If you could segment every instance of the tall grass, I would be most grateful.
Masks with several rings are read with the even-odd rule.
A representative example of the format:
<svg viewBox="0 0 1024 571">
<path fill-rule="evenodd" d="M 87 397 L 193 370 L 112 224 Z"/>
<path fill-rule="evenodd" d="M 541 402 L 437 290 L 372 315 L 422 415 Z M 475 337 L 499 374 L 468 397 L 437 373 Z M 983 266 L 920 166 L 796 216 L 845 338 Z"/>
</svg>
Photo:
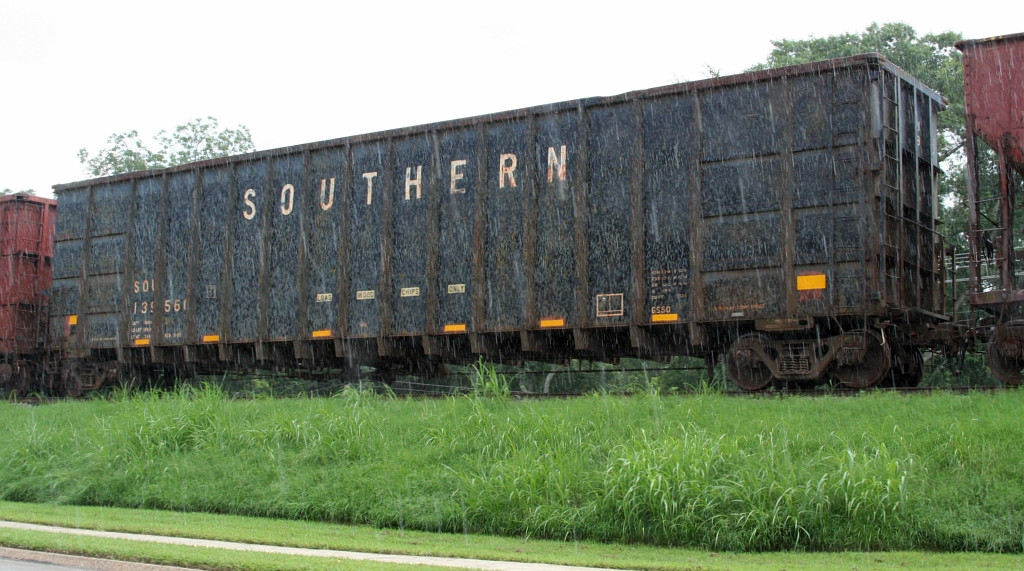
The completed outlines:
<svg viewBox="0 0 1024 571">
<path fill-rule="evenodd" d="M 379 525 L 398 528 L 692 546 L 723 550 L 953 549 L 1021 552 L 1024 529 L 1024 484 L 1020 478 L 1023 394 L 900 396 L 878 394 L 854 398 L 790 399 L 740 399 L 711 394 L 666 397 L 653 390 L 631 398 L 600 395 L 571 400 L 521 401 L 509 398 L 504 378 L 483 367 L 475 394 L 441 400 L 405 400 L 351 389 L 332 398 L 234 401 L 214 387 L 196 387 L 34 407 L 0 403 L 0 499 L 216 512 Z"/>
</svg>

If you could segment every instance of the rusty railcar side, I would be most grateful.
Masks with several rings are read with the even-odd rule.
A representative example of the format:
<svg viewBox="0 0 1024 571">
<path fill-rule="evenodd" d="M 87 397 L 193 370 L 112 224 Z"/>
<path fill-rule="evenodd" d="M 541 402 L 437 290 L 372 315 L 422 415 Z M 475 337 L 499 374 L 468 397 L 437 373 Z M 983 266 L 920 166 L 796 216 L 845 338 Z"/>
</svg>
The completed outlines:
<svg viewBox="0 0 1024 571">
<path fill-rule="evenodd" d="M 942 318 L 942 285 L 936 224 L 935 117 L 942 99 L 875 53 L 848 58 L 364 135 L 55 187 L 61 203 L 53 327 L 73 354 L 98 363 L 228 366 L 267 363 L 302 367 L 372 365 L 384 370 L 430 371 L 439 362 L 466 362 L 481 354 L 497 360 L 728 355 L 733 375 L 752 388 L 766 378 L 817 380 L 831 367 L 845 366 L 854 382 L 873 384 L 899 359 L 893 346 L 912 354 L 918 329 Z"/>
<path fill-rule="evenodd" d="M 23 194 L 0 196 L 0 393 L 5 395 L 12 390 L 23 393 L 31 376 L 42 370 L 38 366 L 42 352 L 46 307 L 51 285 L 54 228 L 56 204 L 55 200 Z"/>
<path fill-rule="evenodd" d="M 1004 382 L 1017 385 L 1024 382 L 1024 276 L 1021 262 L 1024 252 L 1020 237 L 1024 229 L 1024 216 L 1017 215 L 1024 176 L 1024 80 L 1024 33 L 990 38 L 957 42 L 956 47 L 963 52 L 967 138 L 970 271 L 968 292 L 970 304 L 991 316 L 992 330 L 985 332 L 988 339 L 987 359 L 992 372 Z M 985 166 L 994 166 L 995 176 L 984 176 Z"/>
</svg>

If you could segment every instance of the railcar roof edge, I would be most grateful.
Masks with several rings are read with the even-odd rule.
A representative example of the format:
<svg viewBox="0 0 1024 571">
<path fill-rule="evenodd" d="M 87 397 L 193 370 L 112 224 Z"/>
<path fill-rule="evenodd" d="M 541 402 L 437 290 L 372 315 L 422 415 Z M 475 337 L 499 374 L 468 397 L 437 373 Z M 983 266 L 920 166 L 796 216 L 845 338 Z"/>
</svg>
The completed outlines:
<svg viewBox="0 0 1024 571">
<path fill-rule="evenodd" d="M 962 51 L 964 47 L 971 47 L 979 45 L 1019 41 L 1024 39 L 1024 33 L 1016 33 L 1014 34 L 1002 35 L 976 39 L 969 39 L 957 41 L 954 45 Z"/>
<path fill-rule="evenodd" d="M 256 161 L 287 154 L 390 138 L 398 138 L 425 132 L 447 130 L 482 123 L 492 123 L 538 113 L 612 104 L 627 100 L 710 89 L 742 83 L 750 83 L 773 80 L 777 78 L 815 73 L 867 64 L 876 64 L 890 69 L 897 75 L 946 106 L 947 100 L 940 94 L 894 64 L 881 54 L 871 52 L 847 57 L 777 68 L 768 69 L 631 91 L 616 95 L 589 97 L 431 123 L 341 137 L 314 142 L 262 150 L 251 153 L 221 157 L 158 169 L 152 169 L 53 185 L 55 195 L 67 190 L 180 172 L 237 162 Z"/>
<path fill-rule="evenodd" d="M 16 193 L 14 194 L 0 196 L 0 202 L 7 202 L 24 201 L 36 203 L 54 204 L 55 200 L 53 199 L 34 195 L 26 193 Z"/>
</svg>

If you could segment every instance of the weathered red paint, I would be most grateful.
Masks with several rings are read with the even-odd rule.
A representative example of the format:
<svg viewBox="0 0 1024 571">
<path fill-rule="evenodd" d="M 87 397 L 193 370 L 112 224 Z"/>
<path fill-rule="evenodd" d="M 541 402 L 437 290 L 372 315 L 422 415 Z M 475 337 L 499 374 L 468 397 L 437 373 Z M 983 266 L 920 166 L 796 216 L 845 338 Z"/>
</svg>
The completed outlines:
<svg viewBox="0 0 1024 571">
<path fill-rule="evenodd" d="M 975 132 L 991 147 L 1007 157 L 1019 169 L 1024 169 L 1024 33 L 983 39 L 962 41 L 955 44 L 963 53 L 966 111 L 969 125 L 973 122 Z"/>
<path fill-rule="evenodd" d="M 39 337 L 38 328 L 41 322 L 39 309 L 43 301 L 43 295 L 51 286 L 56 200 L 25 195 L 0 196 L 0 355 L 32 352 Z"/>
</svg>

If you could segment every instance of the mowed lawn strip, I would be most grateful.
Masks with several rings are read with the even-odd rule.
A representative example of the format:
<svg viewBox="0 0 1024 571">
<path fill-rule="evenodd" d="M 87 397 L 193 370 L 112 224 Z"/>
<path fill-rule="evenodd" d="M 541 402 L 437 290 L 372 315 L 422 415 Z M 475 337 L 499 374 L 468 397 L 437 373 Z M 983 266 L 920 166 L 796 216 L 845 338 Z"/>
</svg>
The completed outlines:
<svg viewBox="0 0 1024 571">
<path fill-rule="evenodd" d="M 203 547 L 196 547 L 117 539 L 113 539 L 0 528 L 0 546 L 53 553 L 199 569 L 222 570 L 227 569 L 245 571 L 318 571 L 341 570 L 393 571 L 399 569 L 408 569 L 409 565 L 361 560 L 354 560 L 231 550 Z M 417 569 L 447 569 L 442 567 L 417 566 Z"/>
<path fill-rule="evenodd" d="M 813 569 L 845 571 L 851 569 L 1020 569 L 1021 555 L 1003 554 L 900 552 L 792 553 L 723 553 L 697 550 L 440 534 L 425 532 L 379 530 L 365 527 L 208 514 L 178 514 L 154 510 L 42 505 L 0 502 L 0 519 L 90 529 L 317 548 L 399 554 L 446 556 L 505 561 L 524 561 L 611 568 L 666 570 L 763 569 Z M 398 569 L 407 565 L 201 548 L 0 528 L 0 546 L 203 569 L 271 570 Z"/>
</svg>

